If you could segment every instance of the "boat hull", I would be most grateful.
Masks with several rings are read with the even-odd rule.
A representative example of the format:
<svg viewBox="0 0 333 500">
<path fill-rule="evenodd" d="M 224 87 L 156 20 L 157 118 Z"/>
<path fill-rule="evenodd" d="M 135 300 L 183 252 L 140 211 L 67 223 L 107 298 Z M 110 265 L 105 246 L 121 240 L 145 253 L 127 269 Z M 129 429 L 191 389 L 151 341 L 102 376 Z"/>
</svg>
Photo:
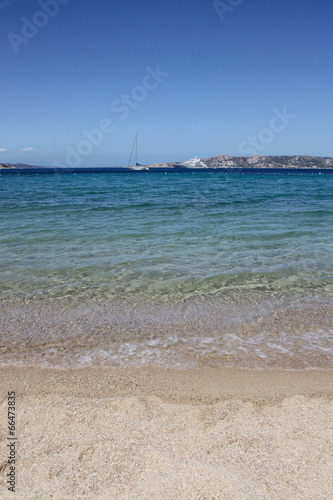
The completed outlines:
<svg viewBox="0 0 333 500">
<path fill-rule="evenodd" d="M 203 170 L 208 168 L 209 167 L 202 165 L 204 166 L 197 166 L 195 165 L 191 166 L 182 164 L 173 164 L 173 167 L 179 169 L 189 169 L 191 170 L 196 169 Z"/>
</svg>

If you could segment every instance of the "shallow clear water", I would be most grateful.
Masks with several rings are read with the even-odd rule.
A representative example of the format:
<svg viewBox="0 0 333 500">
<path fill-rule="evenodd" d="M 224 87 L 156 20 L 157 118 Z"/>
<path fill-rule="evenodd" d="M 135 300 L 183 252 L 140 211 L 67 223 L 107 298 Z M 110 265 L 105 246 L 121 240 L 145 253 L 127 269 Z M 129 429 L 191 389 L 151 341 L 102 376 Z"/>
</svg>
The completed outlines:
<svg viewBox="0 0 333 500">
<path fill-rule="evenodd" d="M 127 174 L 27 175 L 0 177 L 0 286 L 2 337 L 2 363 L 37 364 L 56 366 L 91 364 L 150 363 L 183 366 L 200 362 L 244 366 L 327 367 L 332 365 L 333 257 L 333 175 L 272 175 L 229 174 L 214 172 L 148 173 Z"/>
</svg>

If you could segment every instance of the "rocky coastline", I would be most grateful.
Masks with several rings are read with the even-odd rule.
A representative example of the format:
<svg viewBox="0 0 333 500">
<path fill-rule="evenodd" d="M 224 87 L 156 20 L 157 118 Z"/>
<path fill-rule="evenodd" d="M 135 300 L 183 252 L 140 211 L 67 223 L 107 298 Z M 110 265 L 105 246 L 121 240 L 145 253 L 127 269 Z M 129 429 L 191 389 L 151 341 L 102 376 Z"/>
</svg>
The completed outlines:
<svg viewBox="0 0 333 500">
<path fill-rule="evenodd" d="M 329 157 L 323 157 L 303 155 L 289 156 L 266 156 L 256 155 L 249 157 L 244 157 L 224 155 L 220 155 L 218 156 L 202 159 L 200 160 L 207 165 L 208 168 L 266 168 L 264 169 L 270 168 L 274 169 L 279 168 L 289 169 L 287 168 L 329 169 L 333 168 L 333 158 Z M 174 163 L 163 163 L 151 165 L 150 168 L 172 168 Z"/>
</svg>

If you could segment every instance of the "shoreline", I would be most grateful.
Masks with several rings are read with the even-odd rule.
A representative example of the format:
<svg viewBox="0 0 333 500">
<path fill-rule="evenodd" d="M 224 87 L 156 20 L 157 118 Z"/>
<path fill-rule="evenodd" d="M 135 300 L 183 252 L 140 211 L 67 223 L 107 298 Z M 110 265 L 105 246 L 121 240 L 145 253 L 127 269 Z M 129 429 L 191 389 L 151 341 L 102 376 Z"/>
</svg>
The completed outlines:
<svg viewBox="0 0 333 500">
<path fill-rule="evenodd" d="M 332 329 L 333 302 L 331 297 L 312 296 L 308 297 L 290 293 L 271 296 L 265 291 L 245 298 L 241 295 L 191 297 L 182 302 L 175 299 L 169 294 L 168 302 L 149 302 L 147 297 L 138 295 L 137 302 L 126 298 L 122 300 L 76 301 L 48 299 L 44 301 L 25 303 L 4 301 L 0 309 L 0 315 L 3 327 L 0 346 L 1 366 L 34 367 L 49 369 L 113 368 L 154 366 L 162 368 L 226 368 L 299 370 L 306 369 L 329 369 L 333 366 Z"/>
<path fill-rule="evenodd" d="M 5 489 L 5 475 L 8 466 L 5 460 L 7 391 L 15 391 L 17 404 L 18 468 L 17 498 L 120 498 L 179 498 L 183 499 L 214 498 L 329 498 L 333 487 L 331 474 L 333 459 L 331 454 L 333 405 L 333 370 L 258 370 L 201 367 L 182 370 L 150 367 L 136 368 L 86 368 L 67 370 L 3 367 L 0 371 L 2 395 L 0 427 L 1 433 L 0 498 L 11 498 L 12 493 Z"/>
</svg>

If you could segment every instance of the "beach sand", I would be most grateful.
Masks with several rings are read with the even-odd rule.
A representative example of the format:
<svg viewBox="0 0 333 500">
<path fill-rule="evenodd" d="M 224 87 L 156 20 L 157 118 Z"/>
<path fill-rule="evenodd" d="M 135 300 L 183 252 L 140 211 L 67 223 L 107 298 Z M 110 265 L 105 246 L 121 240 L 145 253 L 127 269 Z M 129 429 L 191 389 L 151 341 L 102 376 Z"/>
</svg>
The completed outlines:
<svg viewBox="0 0 333 500">
<path fill-rule="evenodd" d="M 16 392 L 17 478 L 15 499 L 63 499 L 82 498 L 125 499 L 331 499 L 333 494 L 333 402 L 333 371 L 309 370 L 305 371 L 217 369 L 206 367 L 184 370 L 152 368 L 54 370 L 5 367 L 0 369 L 1 391 L 0 436 L 0 499 L 14 498 L 13 493 L 7 491 L 6 478 L 8 467 L 7 391 Z"/>
</svg>

